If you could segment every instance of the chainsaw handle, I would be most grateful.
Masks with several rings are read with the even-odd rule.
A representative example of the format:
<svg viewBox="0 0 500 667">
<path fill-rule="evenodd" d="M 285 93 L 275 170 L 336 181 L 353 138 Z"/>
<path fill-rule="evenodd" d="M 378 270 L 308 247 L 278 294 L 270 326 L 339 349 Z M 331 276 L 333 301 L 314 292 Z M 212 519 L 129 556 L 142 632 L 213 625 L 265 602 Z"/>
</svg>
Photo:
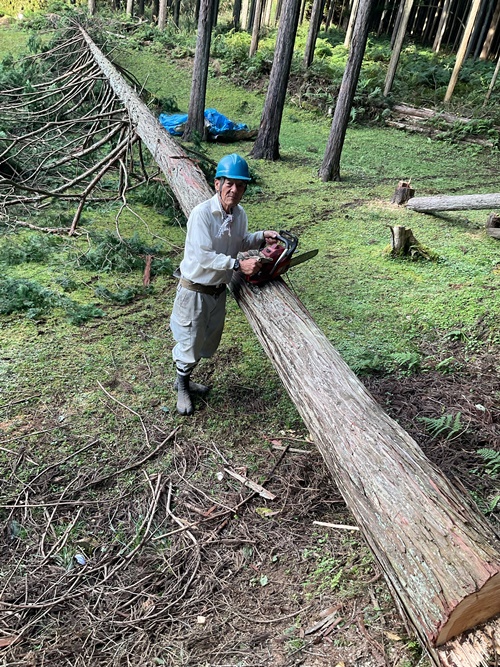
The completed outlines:
<svg viewBox="0 0 500 667">
<path fill-rule="evenodd" d="M 291 256 L 297 247 L 298 243 L 298 237 L 285 230 L 281 230 L 277 236 L 277 237 L 285 246 L 286 250 L 285 257 Z"/>
</svg>

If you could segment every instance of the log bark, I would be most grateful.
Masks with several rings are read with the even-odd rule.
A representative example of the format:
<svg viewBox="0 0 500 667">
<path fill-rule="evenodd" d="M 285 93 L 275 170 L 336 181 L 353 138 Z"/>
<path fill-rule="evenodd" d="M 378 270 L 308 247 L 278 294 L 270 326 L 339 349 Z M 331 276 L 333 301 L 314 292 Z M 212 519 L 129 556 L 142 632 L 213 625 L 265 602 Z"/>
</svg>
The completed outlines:
<svg viewBox="0 0 500 667">
<path fill-rule="evenodd" d="M 424 643 L 430 651 L 457 635 L 500 612 L 500 543 L 485 520 L 469 507 L 437 468 L 432 465 L 412 438 L 395 422 L 386 415 L 334 349 L 302 304 L 282 281 L 278 279 L 256 291 L 243 282 L 233 285 L 233 293 L 307 426 L 334 479 L 384 572 L 391 589 Z"/>
<path fill-rule="evenodd" d="M 109 82 L 116 95 L 123 101 L 127 109 L 131 124 L 153 156 L 166 178 L 184 214 L 188 217 L 192 208 L 213 195 L 202 171 L 171 137 L 138 96 L 94 43 L 84 29 L 80 27 L 81 32 L 85 39 L 94 58 Z"/>
<path fill-rule="evenodd" d="M 447 667 L 477 667 L 487 663 L 495 646 L 494 632 L 500 630 L 500 622 L 492 621 L 484 633 L 480 630 L 435 649 L 437 645 L 500 612 L 500 554 L 498 540 L 480 514 L 467 506 L 438 470 L 432 466 L 409 435 L 385 414 L 342 360 L 303 306 L 282 281 L 278 280 L 254 291 L 245 283 L 234 289 L 235 295 L 298 409 L 384 572 L 393 593 L 435 661 Z M 186 215 L 195 204 L 213 195 L 203 175 L 186 157 L 175 143 L 162 135 L 163 129 L 145 106 L 137 103 L 137 97 L 86 34 L 82 31 L 97 62 L 129 110 L 132 122 L 172 185 Z"/>
<path fill-rule="evenodd" d="M 439 211 L 470 210 L 479 210 L 500 208 L 500 193 L 465 195 L 449 196 L 417 197 L 409 200 L 406 205 L 409 209 L 419 212 L 428 213 Z"/>
</svg>

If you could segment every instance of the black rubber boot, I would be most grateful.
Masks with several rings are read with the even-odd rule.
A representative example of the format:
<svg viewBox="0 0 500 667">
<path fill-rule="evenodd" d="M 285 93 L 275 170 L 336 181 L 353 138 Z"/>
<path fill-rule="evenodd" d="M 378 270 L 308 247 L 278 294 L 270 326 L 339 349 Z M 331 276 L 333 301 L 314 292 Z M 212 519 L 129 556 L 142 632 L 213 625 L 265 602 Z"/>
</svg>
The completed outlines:
<svg viewBox="0 0 500 667">
<path fill-rule="evenodd" d="M 191 415 L 194 411 L 192 400 L 191 398 L 189 384 L 190 386 L 189 375 L 182 375 L 177 372 L 177 390 L 178 394 L 177 403 L 177 412 L 182 415 Z"/>
<path fill-rule="evenodd" d="M 208 386 L 194 382 L 189 379 L 189 389 L 190 393 L 194 393 L 200 395 L 204 395 L 208 393 L 210 389 Z M 178 379 L 176 379 L 174 383 L 174 390 L 178 391 Z"/>
</svg>

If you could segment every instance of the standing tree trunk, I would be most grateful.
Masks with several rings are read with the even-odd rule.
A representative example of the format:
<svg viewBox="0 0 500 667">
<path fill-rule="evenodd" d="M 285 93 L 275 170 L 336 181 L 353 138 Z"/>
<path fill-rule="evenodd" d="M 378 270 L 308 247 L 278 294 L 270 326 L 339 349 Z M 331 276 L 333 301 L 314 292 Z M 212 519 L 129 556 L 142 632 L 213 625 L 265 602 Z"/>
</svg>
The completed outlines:
<svg viewBox="0 0 500 667">
<path fill-rule="evenodd" d="M 447 90 L 444 98 L 444 102 L 447 103 L 451 98 L 459 76 L 460 70 L 464 61 L 468 43 L 477 15 L 481 5 L 481 0 L 474 0 L 472 5 L 459 49 L 457 53 L 455 65 L 453 70 Z"/>
<path fill-rule="evenodd" d="M 235 0 L 233 5 L 232 18 L 232 26 L 234 30 L 239 31 L 241 25 L 240 21 L 242 6 L 242 0 Z"/>
<path fill-rule="evenodd" d="M 294 42 L 297 29 L 300 6 L 300 0 L 284 0 L 276 41 L 275 51 L 268 89 L 261 118 L 258 135 L 251 153 L 252 157 L 259 159 L 275 160 L 279 159 L 279 135 L 293 53 Z"/>
<path fill-rule="evenodd" d="M 96 0 L 88 0 L 88 12 L 90 16 L 94 16 L 96 12 Z"/>
<path fill-rule="evenodd" d="M 409 18 L 413 5 L 414 0 L 402 0 L 404 3 L 404 7 L 399 24 L 398 30 L 387 71 L 384 88 L 384 95 L 387 96 L 392 88 L 393 83 L 403 43 Z"/>
<path fill-rule="evenodd" d="M 312 64 L 314 57 L 314 51 L 316 42 L 322 19 L 323 7 L 323 0 L 314 0 L 311 15 L 303 63 L 305 68 L 307 68 Z"/>
<path fill-rule="evenodd" d="M 132 17 L 133 13 L 133 10 L 134 0 L 127 0 L 126 5 L 126 14 L 128 17 Z"/>
<path fill-rule="evenodd" d="M 319 175 L 323 181 L 340 180 L 340 160 L 352 104 L 358 80 L 367 40 L 371 12 L 376 0 L 360 0 L 359 8 L 348 58 L 335 108 L 331 129 Z"/>
<path fill-rule="evenodd" d="M 478 59 L 482 50 L 485 41 L 489 26 L 492 16 L 494 10 L 495 0 L 488 0 L 488 5 L 483 17 L 483 24 L 480 30 L 475 47 L 473 55 L 474 59 Z"/>
<path fill-rule="evenodd" d="M 159 0 L 158 14 L 158 18 L 157 25 L 158 29 L 162 31 L 164 30 L 166 25 L 167 9 L 167 0 Z"/>
<path fill-rule="evenodd" d="M 190 140 L 194 137 L 196 133 L 199 137 L 203 138 L 205 134 L 204 111 L 206 95 L 212 26 L 212 16 L 214 4 L 214 0 L 201 0 L 196 47 L 193 68 L 192 80 L 188 113 L 188 117 L 183 135 L 183 139 Z"/>
<path fill-rule="evenodd" d="M 500 57 L 499 55 L 495 69 L 494 73 L 492 77 L 488 91 L 485 97 L 485 104 L 487 103 L 495 86 L 496 80 L 497 80 L 500 69 Z"/>
<path fill-rule="evenodd" d="M 444 0 L 444 3 L 439 22 L 432 49 L 436 53 L 438 53 L 441 47 L 442 40 L 446 29 L 448 19 L 450 14 L 451 4 L 451 0 Z"/>
<path fill-rule="evenodd" d="M 351 10 L 350 13 L 348 25 L 344 41 L 344 46 L 348 49 L 351 43 L 352 35 L 358 11 L 359 5 L 360 0 L 352 0 Z"/>
<path fill-rule="evenodd" d="M 256 52 L 258 47 L 259 35 L 261 23 L 261 19 L 263 3 L 263 0 L 256 0 L 255 5 L 255 11 L 253 20 L 253 24 L 251 42 L 249 52 L 249 57 L 252 57 Z"/>
<path fill-rule="evenodd" d="M 172 17 L 174 25 L 178 28 L 179 27 L 180 9 L 180 0 L 174 0 L 173 3 L 173 10 Z"/>
<path fill-rule="evenodd" d="M 482 50 L 480 55 L 480 59 L 485 59 L 489 58 L 491 46 L 500 21 L 500 0 L 497 0 L 497 3 L 495 9 Z"/>
</svg>

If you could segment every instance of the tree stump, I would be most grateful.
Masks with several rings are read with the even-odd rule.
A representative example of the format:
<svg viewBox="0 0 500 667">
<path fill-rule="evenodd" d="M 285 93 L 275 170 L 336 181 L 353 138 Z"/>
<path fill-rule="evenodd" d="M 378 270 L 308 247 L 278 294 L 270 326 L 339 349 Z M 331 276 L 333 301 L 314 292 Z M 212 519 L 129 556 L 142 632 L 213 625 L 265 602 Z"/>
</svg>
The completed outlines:
<svg viewBox="0 0 500 667">
<path fill-rule="evenodd" d="M 491 213 L 488 217 L 486 223 L 486 230 L 489 235 L 493 238 L 500 239 L 500 216 L 495 213 Z"/>
<path fill-rule="evenodd" d="M 400 181 L 396 189 L 391 202 L 398 205 L 402 205 L 406 203 L 410 199 L 415 196 L 415 190 L 410 187 L 410 181 Z"/>
<path fill-rule="evenodd" d="M 414 260 L 421 258 L 429 260 L 435 259 L 434 254 L 422 245 L 418 241 L 413 234 L 412 230 L 403 226 L 391 226 L 391 255 L 394 257 L 408 257 Z"/>
</svg>

